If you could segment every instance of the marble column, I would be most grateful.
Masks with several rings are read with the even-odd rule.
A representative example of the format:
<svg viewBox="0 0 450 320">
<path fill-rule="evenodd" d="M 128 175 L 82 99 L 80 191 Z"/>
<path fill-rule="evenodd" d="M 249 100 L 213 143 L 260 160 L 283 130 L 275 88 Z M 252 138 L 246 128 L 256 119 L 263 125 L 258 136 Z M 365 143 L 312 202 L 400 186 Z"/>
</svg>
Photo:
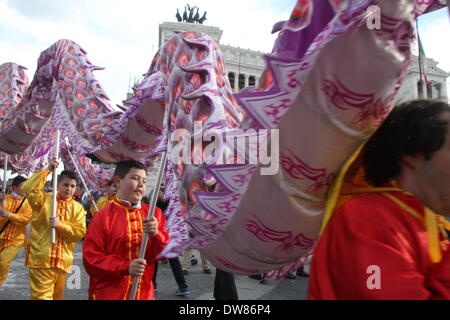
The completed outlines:
<svg viewBox="0 0 450 320">
<path fill-rule="evenodd" d="M 239 74 L 237 73 L 235 73 L 235 77 L 234 84 L 233 88 L 235 93 L 239 92 Z"/>
</svg>

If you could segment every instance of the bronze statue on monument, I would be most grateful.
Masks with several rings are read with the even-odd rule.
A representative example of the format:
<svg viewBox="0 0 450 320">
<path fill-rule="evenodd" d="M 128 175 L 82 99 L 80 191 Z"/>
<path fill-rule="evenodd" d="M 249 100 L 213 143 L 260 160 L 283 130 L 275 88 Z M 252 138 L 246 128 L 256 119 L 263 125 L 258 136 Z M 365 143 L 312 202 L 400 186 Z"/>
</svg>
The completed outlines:
<svg viewBox="0 0 450 320">
<path fill-rule="evenodd" d="M 179 10 L 177 7 L 176 19 L 177 17 L 178 22 L 182 22 L 182 18 L 179 12 Z"/>
<path fill-rule="evenodd" d="M 178 21 L 179 22 L 194 23 L 203 24 L 204 21 L 207 20 L 206 16 L 207 12 L 206 10 L 203 14 L 201 18 L 200 16 L 199 7 L 196 6 L 192 7 L 188 4 L 187 4 L 184 9 L 183 16 L 180 15 L 178 7 L 177 10 L 176 15 L 175 15 Z M 197 10 L 194 16 L 194 13 L 195 9 L 197 9 Z"/>
</svg>

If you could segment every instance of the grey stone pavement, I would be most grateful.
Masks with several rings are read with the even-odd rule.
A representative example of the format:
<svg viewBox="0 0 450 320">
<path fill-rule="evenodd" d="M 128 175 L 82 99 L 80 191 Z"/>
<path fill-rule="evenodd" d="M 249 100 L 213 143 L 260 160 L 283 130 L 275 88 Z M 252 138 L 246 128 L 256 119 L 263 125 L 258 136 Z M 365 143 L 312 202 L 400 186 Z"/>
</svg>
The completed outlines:
<svg viewBox="0 0 450 320">
<path fill-rule="evenodd" d="M 308 278 L 298 277 L 292 280 L 286 279 L 279 280 L 271 279 L 265 284 L 260 284 L 259 281 L 252 279 L 244 275 L 235 275 L 236 284 L 240 300 L 303 300 L 307 299 Z M 158 291 L 155 295 L 155 300 L 213 300 L 213 292 L 215 267 L 211 266 L 212 274 L 205 274 L 202 270 L 201 264 L 193 265 L 189 270 L 189 274 L 185 276 L 190 292 L 187 296 L 181 297 L 175 295 L 175 291 L 177 286 L 169 264 L 160 263 L 157 277 Z M 29 300 L 28 270 L 24 265 L 24 249 L 22 249 L 11 265 L 8 277 L 4 284 L 0 288 L 0 300 Z M 69 274 L 67 279 L 64 300 L 88 300 L 88 292 L 89 278 L 83 267 L 81 250 L 82 242 L 78 242 L 76 246 L 74 258 L 75 269 Z M 195 249 L 193 253 L 199 261 L 199 253 Z"/>
</svg>

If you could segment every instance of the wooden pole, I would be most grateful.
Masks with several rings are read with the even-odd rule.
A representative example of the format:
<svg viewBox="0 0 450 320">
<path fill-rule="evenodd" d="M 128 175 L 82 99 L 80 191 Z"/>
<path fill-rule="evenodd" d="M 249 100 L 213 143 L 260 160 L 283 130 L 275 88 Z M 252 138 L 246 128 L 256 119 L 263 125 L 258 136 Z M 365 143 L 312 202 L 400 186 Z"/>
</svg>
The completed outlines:
<svg viewBox="0 0 450 320">
<path fill-rule="evenodd" d="M 86 191 L 89 197 L 91 194 L 91 193 L 89 189 L 86 184 L 82 174 L 69 149 L 67 149 L 67 151 L 70 157 L 72 162 L 74 165 L 79 176 Z M 94 200 L 91 201 L 94 206 L 97 212 L 99 210 Z"/>
<path fill-rule="evenodd" d="M 52 214 L 53 218 L 57 216 L 57 193 L 58 195 L 57 186 L 57 172 L 56 168 L 55 168 L 52 173 L 53 183 Z M 60 131 L 58 130 L 56 131 L 55 152 L 54 156 L 57 160 L 59 158 L 60 136 Z M 52 244 L 56 244 L 56 231 L 54 227 L 52 227 L 51 230 L 51 236 Z"/>
<path fill-rule="evenodd" d="M 3 179 L 3 191 L 6 197 L 7 179 L 7 169 L 8 165 L 9 155 L 5 153 L 4 163 L 3 170 L 4 168 Z M 5 200 L 3 200 L 2 203 L 2 208 L 5 208 Z"/>
<path fill-rule="evenodd" d="M 153 216 L 157 201 L 160 189 L 162 179 L 165 169 L 166 164 L 167 152 L 162 153 L 161 162 L 158 173 L 156 183 L 151 196 L 150 204 L 148 213 L 147 218 L 149 218 Z M 139 258 L 137 259 L 144 259 L 148 242 L 148 238 L 149 238 L 148 234 L 144 233 L 143 238 L 140 249 Z M 135 300 L 138 286 L 140 278 L 140 275 L 133 278 L 133 283 L 130 295 L 130 300 Z"/>
<path fill-rule="evenodd" d="M 4 163 L 3 170 L 4 168 L 3 181 L 3 192 L 6 193 L 7 179 L 6 180 L 7 176 L 8 160 L 8 154 L 5 154 Z"/>
</svg>

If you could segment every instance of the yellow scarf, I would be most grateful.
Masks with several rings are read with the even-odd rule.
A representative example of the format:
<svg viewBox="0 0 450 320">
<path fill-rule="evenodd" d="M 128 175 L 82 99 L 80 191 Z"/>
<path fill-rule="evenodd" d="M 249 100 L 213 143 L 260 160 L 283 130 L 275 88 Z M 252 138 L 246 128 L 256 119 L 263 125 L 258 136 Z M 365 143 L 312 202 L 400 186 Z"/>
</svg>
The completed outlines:
<svg viewBox="0 0 450 320">
<path fill-rule="evenodd" d="M 320 233 L 323 233 L 335 210 L 339 205 L 356 195 L 361 194 L 377 192 L 393 201 L 403 209 L 418 219 L 423 223 L 428 235 L 428 245 L 430 257 L 433 263 L 441 262 L 442 258 L 442 250 L 439 239 L 439 230 L 447 240 L 447 235 L 444 229 L 450 230 L 450 223 L 442 216 L 435 213 L 430 209 L 425 206 L 424 211 L 424 218 L 415 210 L 398 198 L 387 192 L 390 191 L 398 191 L 409 195 L 413 195 L 397 187 L 373 187 L 369 185 L 365 186 L 357 185 L 352 186 L 350 182 L 346 181 L 347 175 L 352 166 L 357 160 L 364 145 L 361 145 L 348 159 L 342 167 L 334 183 L 329 192 L 325 208 L 324 217 Z M 354 180 L 362 179 L 363 172 L 360 167 Z"/>
</svg>

